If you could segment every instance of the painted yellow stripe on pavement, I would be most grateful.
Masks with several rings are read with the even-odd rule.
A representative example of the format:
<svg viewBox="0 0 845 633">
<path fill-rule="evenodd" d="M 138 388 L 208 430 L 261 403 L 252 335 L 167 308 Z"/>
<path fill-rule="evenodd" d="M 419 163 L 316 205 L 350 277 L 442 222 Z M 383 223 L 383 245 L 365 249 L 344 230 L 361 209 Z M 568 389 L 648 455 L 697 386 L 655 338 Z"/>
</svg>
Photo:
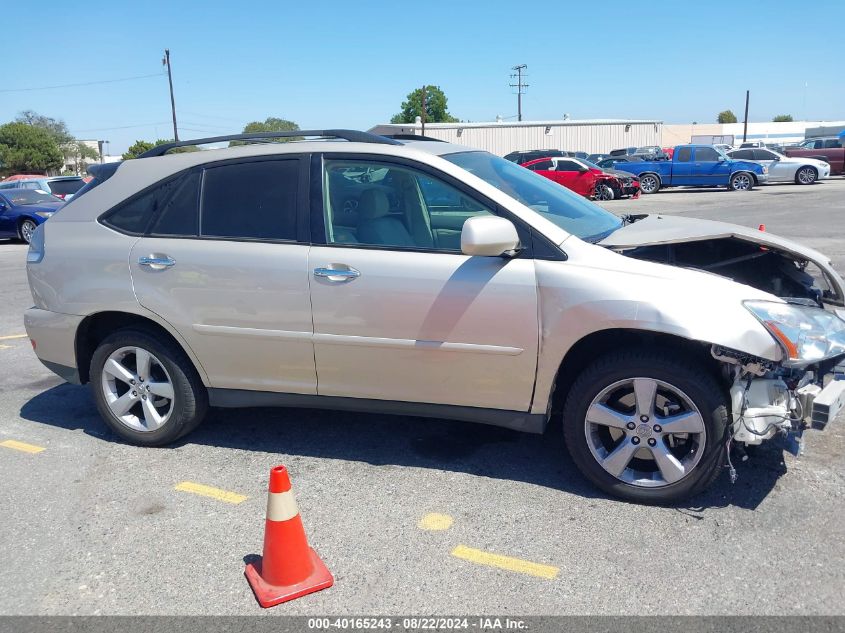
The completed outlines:
<svg viewBox="0 0 845 633">
<path fill-rule="evenodd" d="M 33 454 L 47 450 L 43 447 L 9 439 L 0 443 L 0 446 L 16 450 Z"/>
<path fill-rule="evenodd" d="M 237 493 L 189 481 L 183 481 L 175 486 L 175 490 L 187 492 L 219 500 L 228 503 L 239 504 L 249 497 Z"/>
<path fill-rule="evenodd" d="M 0 340 L 9 340 L 16 339 L 27 338 L 28 334 L 15 334 L 17 335 L 12 335 L 0 336 Z"/>
<path fill-rule="evenodd" d="M 535 563 L 521 559 L 495 554 L 481 550 L 472 548 L 463 545 L 459 545 L 452 550 L 451 554 L 458 558 L 479 564 L 538 577 L 550 580 L 555 578 L 559 572 L 559 567 Z"/>
</svg>

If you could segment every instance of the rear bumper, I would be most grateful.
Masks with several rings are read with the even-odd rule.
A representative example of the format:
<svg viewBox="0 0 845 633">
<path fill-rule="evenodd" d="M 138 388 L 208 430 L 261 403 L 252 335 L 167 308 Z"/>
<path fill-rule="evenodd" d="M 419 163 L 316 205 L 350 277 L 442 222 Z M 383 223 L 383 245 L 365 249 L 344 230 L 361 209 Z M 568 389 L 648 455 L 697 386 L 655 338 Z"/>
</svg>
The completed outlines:
<svg viewBox="0 0 845 633">
<path fill-rule="evenodd" d="M 24 313 L 24 323 L 27 334 L 33 343 L 35 354 L 47 368 L 69 382 L 79 384 L 80 380 L 76 359 L 75 340 L 78 327 L 84 317 L 76 315 L 62 314 L 36 308 L 31 308 Z"/>
</svg>

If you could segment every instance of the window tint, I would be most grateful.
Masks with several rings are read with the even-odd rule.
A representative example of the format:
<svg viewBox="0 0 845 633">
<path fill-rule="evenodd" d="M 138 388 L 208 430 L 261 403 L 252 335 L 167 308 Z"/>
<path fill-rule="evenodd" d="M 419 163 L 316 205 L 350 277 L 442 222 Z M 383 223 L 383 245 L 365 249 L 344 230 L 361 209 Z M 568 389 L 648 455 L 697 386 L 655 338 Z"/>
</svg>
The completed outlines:
<svg viewBox="0 0 845 633">
<path fill-rule="evenodd" d="M 695 160 L 698 162 L 714 162 L 718 160 L 720 156 L 718 152 L 714 148 L 710 147 L 697 147 L 695 150 Z"/>
<path fill-rule="evenodd" d="M 198 208 L 200 173 L 195 171 L 167 184 L 168 193 L 159 200 L 156 211 L 156 218 L 150 230 L 150 234 L 164 236 L 184 236 L 193 237 L 198 235 Z"/>
<path fill-rule="evenodd" d="M 48 181 L 51 192 L 55 195 L 65 195 L 77 193 L 85 184 L 81 177 L 80 179 L 58 180 Z"/>
<path fill-rule="evenodd" d="M 753 154 L 753 150 L 745 149 L 740 149 L 730 153 L 730 157 L 734 159 L 741 160 L 752 160 L 754 155 Z"/>
<path fill-rule="evenodd" d="M 545 170 L 551 170 L 555 167 L 553 163 L 550 159 L 545 161 L 539 162 L 528 166 L 532 171 Z"/>
<path fill-rule="evenodd" d="M 835 139 L 829 139 L 824 142 L 824 147 L 827 148 L 837 148 L 842 147 L 842 143 L 839 140 Z"/>
<path fill-rule="evenodd" d="M 293 240 L 296 236 L 296 215 L 299 161 L 290 159 L 247 162 L 205 169 L 203 185 L 201 211 L 201 234 L 205 236 L 280 240 Z"/>
<path fill-rule="evenodd" d="M 118 230 L 136 234 L 144 233 L 156 207 L 157 189 L 153 189 L 116 208 L 103 219 L 103 223 Z"/>
<path fill-rule="evenodd" d="M 754 159 L 764 161 L 774 160 L 778 157 L 770 151 L 761 149 L 756 149 L 758 150 L 753 150 Z"/>
<path fill-rule="evenodd" d="M 681 147 L 676 153 L 675 158 L 677 162 L 689 162 L 691 158 L 691 154 L 692 152 L 690 147 Z"/>
<path fill-rule="evenodd" d="M 557 161 L 556 171 L 562 171 L 571 172 L 580 170 L 580 166 L 573 161 Z"/>
<path fill-rule="evenodd" d="M 477 215 L 489 215 L 491 211 L 456 188 L 423 172 L 395 165 L 360 161 L 327 161 L 324 176 L 324 218 L 327 244 L 364 245 L 459 252 L 461 231 L 466 220 Z"/>
</svg>

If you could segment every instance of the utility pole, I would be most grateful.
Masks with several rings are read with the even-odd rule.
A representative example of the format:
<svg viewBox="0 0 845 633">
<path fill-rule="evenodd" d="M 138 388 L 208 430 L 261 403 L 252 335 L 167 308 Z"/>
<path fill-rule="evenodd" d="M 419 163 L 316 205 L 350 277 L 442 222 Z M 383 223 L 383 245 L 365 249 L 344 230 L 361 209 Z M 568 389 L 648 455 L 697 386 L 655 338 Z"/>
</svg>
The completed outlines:
<svg viewBox="0 0 845 633">
<path fill-rule="evenodd" d="M 527 64 L 522 64 L 512 67 L 512 70 L 516 71 L 516 74 L 512 74 L 510 78 L 517 78 L 517 84 L 510 84 L 510 87 L 517 87 L 518 105 L 518 121 L 522 121 L 522 103 L 521 99 L 524 92 L 524 88 L 528 87 L 528 84 L 523 83 L 523 71 L 527 68 Z"/>
<path fill-rule="evenodd" d="M 161 62 L 167 67 L 167 69 L 170 93 L 170 97 L 172 113 L 173 127 L 174 141 L 179 141 L 177 126 L 175 104 L 173 88 L 171 63 L 170 60 L 170 53 L 169 49 L 165 49 L 165 55 Z"/>
<path fill-rule="evenodd" d="M 426 98 L 427 86 L 423 84 L 422 91 L 422 96 L 421 119 L 421 135 L 424 136 L 425 134 L 426 108 Z"/>
<path fill-rule="evenodd" d="M 749 105 L 750 91 L 747 89 L 746 94 L 744 121 L 743 142 L 747 141 L 747 137 L 748 115 Z"/>
</svg>

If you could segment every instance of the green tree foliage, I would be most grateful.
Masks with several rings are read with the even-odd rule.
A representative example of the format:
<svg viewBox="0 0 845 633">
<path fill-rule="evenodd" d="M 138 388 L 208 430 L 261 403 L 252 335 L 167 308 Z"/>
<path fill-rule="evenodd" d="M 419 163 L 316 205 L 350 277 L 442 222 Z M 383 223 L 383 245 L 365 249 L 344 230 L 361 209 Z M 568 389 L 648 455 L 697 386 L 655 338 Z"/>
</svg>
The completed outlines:
<svg viewBox="0 0 845 633">
<path fill-rule="evenodd" d="M 776 115 L 772 120 L 774 122 L 793 122 L 793 118 L 792 115 L 788 114 L 784 114 L 780 115 Z"/>
<path fill-rule="evenodd" d="M 46 130 L 21 122 L 11 122 L 0 127 L 0 172 L 6 175 L 16 173 L 42 173 L 52 170 L 60 169 L 63 164 L 63 157 L 55 138 Z"/>
<path fill-rule="evenodd" d="M 426 118 L 426 122 L 456 122 L 460 120 L 452 116 L 447 109 L 447 98 L 439 86 L 426 86 Z M 401 112 L 391 117 L 391 123 L 414 123 L 417 116 L 422 116 L 422 88 L 418 88 L 407 95 L 406 99 L 401 106 Z"/>
<path fill-rule="evenodd" d="M 163 139 L 159 139 L 154 142 L 151 142 L 143 140 L 137 140 L 133 145 L 128 148 L 127 152 L 122 154 L 122 159 L 125 160 L 134 159 L 143 153 L 160 145 L 171 142 Z"/>
<path fill-rule="evenodd" d="M 737 119 L 736 115 L 730 110 L 726 110 L 719 113 L 717 117 L 717 122 L 721 124 L 730 123 L 736 123 Z"/>
<path fill-rule="evenodd" d="M 254 121 L 245 125 L 243 129 L 243 133 L 269 132 L 283 131 L 287 132 L 292 131 L 297 131 L 300 129 L 297 123 L 285 119 L 273 117 L 268 117 L 263 122 L 259 121 Z M 302 139 L 300 137 L 281 137 L 277 139 L 267 139 L 282 142 Z M 242 141 L 231 141 L 229 147 L 246 144 Z"/>
<path fill-rule="evenodd" d="M 75 141 L 75 139 L 68 129 L 64 121 L 41 115 L 31 110 L 27 110 L 19 113 L 16 118 L 16 122 L 25 123 L 32 126 L 40 128 L 50 133 L 58 145 L 64 145 Z"/>
</svg>

